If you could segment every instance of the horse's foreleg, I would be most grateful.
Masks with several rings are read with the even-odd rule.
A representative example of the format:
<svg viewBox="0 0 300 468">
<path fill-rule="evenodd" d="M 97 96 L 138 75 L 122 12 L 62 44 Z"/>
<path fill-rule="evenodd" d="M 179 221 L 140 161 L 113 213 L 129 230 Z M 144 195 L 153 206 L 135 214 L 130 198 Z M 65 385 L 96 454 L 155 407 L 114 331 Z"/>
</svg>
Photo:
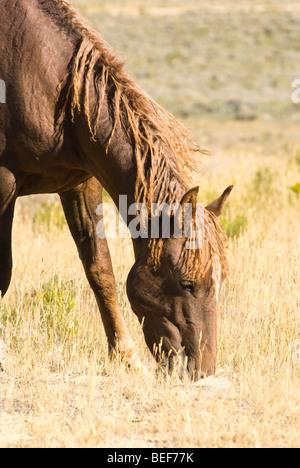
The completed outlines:
<svg viewBox="0 0 300 468">
<path fill-rule="evenodd" d="M 102 187 L 96 179 L 92 178 L 71 191 L 60 194 L 63 207 L 69 227 L 78 249 L 80 257 L 83 263 L 87 278 L 94 292 L 101 314 L 108 341 L 110 351 L 118 350 L 131 365 L 137 363 L 133 348 L 133 344 L 126 326 L 123 315 L 118 302 L 116 291 L 115 282 L 110 255 L 106 239 L 99 238 L 96 232 L 96 226 L 99 218 L 96 214 L 97 207 L 102 201 Z"/>
<path fill-rule="evenodd" d="M 12 271 L 12 257 L 11 238 L 13 217 L 16 197 L 16 181 L 14 175 L 4 167 L 0 167 L 0 293 L 3 297 L 9 287 Z"/>
</svg>

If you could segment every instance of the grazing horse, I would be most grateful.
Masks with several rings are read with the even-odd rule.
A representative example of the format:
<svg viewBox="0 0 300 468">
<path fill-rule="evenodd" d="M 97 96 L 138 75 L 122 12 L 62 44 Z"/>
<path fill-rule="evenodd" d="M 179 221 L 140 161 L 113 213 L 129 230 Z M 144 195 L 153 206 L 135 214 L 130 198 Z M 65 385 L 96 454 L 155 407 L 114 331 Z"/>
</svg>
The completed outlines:
<svg viewBox="0 0 300 468">
<path fill-rule="evenodd" d="M 89 282 L 100 309 L 110 350 L 118 349 L 131 365 L 137 364 L 136 354 L 117 299 L 113 270 L 106 238 L 97 235 L 97 208 L 102 202 L 103 186 L 118 207 L 119 195 L 127 195 L 127 207 L 134 203 L 142 203 L 149 207 L 156 203 L 192 205 L 194 222 L 198 187 L 190 189 L 185 169 L 194 160 L 190 134 L 168 113 L 147 96 L 127 74 L 109 46 L 66 0 L 1 0 L 0 5 L 0 77 L 5 93 L 0 105 L 0 291 L 4 296 L 10 284 L 12 268 L 11 233 L 16 197 L 44 193 L 58 193 Z M 142 324 L 146 342 L 151 351 L 166 366 L 172 369 L 174 356 L 181 355 L 190 376 L 194 379 L 215 372 L 217 349 L 217 314 L 220 288 L 227 272 L 223 232 L 217 219 L 232 187 L 231 186 L 203 211 L 203 243 L 195 249 L 187 249 L 187 235 L 149 238 L 140 237 L 132 239 L 136 261 L 127 279 L 127 292 L 133 310 Z"/>
</svg>

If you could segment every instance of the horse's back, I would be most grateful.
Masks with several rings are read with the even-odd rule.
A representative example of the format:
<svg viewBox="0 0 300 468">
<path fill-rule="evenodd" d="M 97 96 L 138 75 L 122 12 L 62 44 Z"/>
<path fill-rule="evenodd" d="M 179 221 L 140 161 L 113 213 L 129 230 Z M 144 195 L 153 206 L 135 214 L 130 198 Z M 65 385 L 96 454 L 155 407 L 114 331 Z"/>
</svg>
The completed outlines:
<svg viewBox="0 0 300 468">
<path fill-rule="evenodd" d="M 70 189 L 89 177 L 88 173 L 78 165 L 75 151 L 70 143 L 65 142 L 64 133 L 58 129 L 55 121 L 60 84 L 65 76 L 74 50 L 74 45 L 54 23 L 50 16 L 44 13 L 37 0 L 30 1 L 18 0 L 19 1 L 0 2 L 0 15 L 2 19 L 0 29 L 0 166 L 9 168 L 22 179 L 19 195 L 27 195 L 33 193 L 53 193 Z"/>
</svg>

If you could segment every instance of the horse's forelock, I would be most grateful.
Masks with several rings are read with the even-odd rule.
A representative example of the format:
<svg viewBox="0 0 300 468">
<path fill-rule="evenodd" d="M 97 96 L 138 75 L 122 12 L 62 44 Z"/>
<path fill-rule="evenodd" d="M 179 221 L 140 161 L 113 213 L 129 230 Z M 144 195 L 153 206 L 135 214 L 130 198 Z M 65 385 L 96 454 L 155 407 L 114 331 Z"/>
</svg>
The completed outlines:
<svg viewBox="0 0 300 468">
<path fill-rule="evenodd" d="M 226 235 L 217 218 L 206 209 L 204 212 L 204 229 L 203 242 L 201 246 L 195 249 L 186 247 L 187 243 L 192 240 L 188 239 L 183 243 L 178 262 L 175 268 L 179 270 L 186 280 L 196 281 L 206 276 L 208 270 L 213 269 L 215 264 L 220 265 L 223 278 L 227 277 L 228 271 L 228 264 L 226 256 Z M 156 270 L 161 266 L 163 255 L 162 256 L 165 239 L 151 239 L 148 260 L 148 264 Z"/>
</svg>

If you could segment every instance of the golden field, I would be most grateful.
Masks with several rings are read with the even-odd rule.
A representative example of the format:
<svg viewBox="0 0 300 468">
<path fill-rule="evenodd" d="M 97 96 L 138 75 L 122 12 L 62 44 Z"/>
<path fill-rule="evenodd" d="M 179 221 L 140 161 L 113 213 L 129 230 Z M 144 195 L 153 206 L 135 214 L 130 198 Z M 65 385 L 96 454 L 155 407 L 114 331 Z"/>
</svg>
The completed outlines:
<svg viewBox="0 0 300 468">
<path fill-rule="evenodd" d="M 297 185 L 300 181 L 300 106 L 291 103 L 291 81 L 300 77 L 300 64 L 296 64 L 299 24 L 299 8 L 296 2 L 252 1 L 223 2 L 181 1 L 145 1 L 98 1 L 76 0 L 78 7 L 101 31 L 104 37 L 128 57 L 127 67 L 143 88 L 188 126 L 199 144 L 213 153 L 202 162 L 200 201 L 205 203 L 211 200 L 230 184 L 236 185 L 221 220 L 229 236 L 228 254 L 230 274 L 222 289 L 219 318 L 218 374 L 232 383 L 231 390 L 208 390 L 173 378 L 161 381 L 141 372 L 129 370 L 117 359 L 112 361 L 108 358 L 106 340 L 98 311 L 56 196 L 39 196 L 18 200 L 13 233 L 14 267 L 11 288 L 0 304 L 0 337 L 7 345 L 5 372 L 0 375 L 0 447 L 299 447 L 300 443 L 300 323 L 300 189 Z M 130 310 L 125 290 L 125 280 L 134 260 L 130 240 L 109 240 L 120 302 L 140 358 L 150 373 L 155 376 L 155 364 L 146 347 L 140 326 Z"/>
</svg>

